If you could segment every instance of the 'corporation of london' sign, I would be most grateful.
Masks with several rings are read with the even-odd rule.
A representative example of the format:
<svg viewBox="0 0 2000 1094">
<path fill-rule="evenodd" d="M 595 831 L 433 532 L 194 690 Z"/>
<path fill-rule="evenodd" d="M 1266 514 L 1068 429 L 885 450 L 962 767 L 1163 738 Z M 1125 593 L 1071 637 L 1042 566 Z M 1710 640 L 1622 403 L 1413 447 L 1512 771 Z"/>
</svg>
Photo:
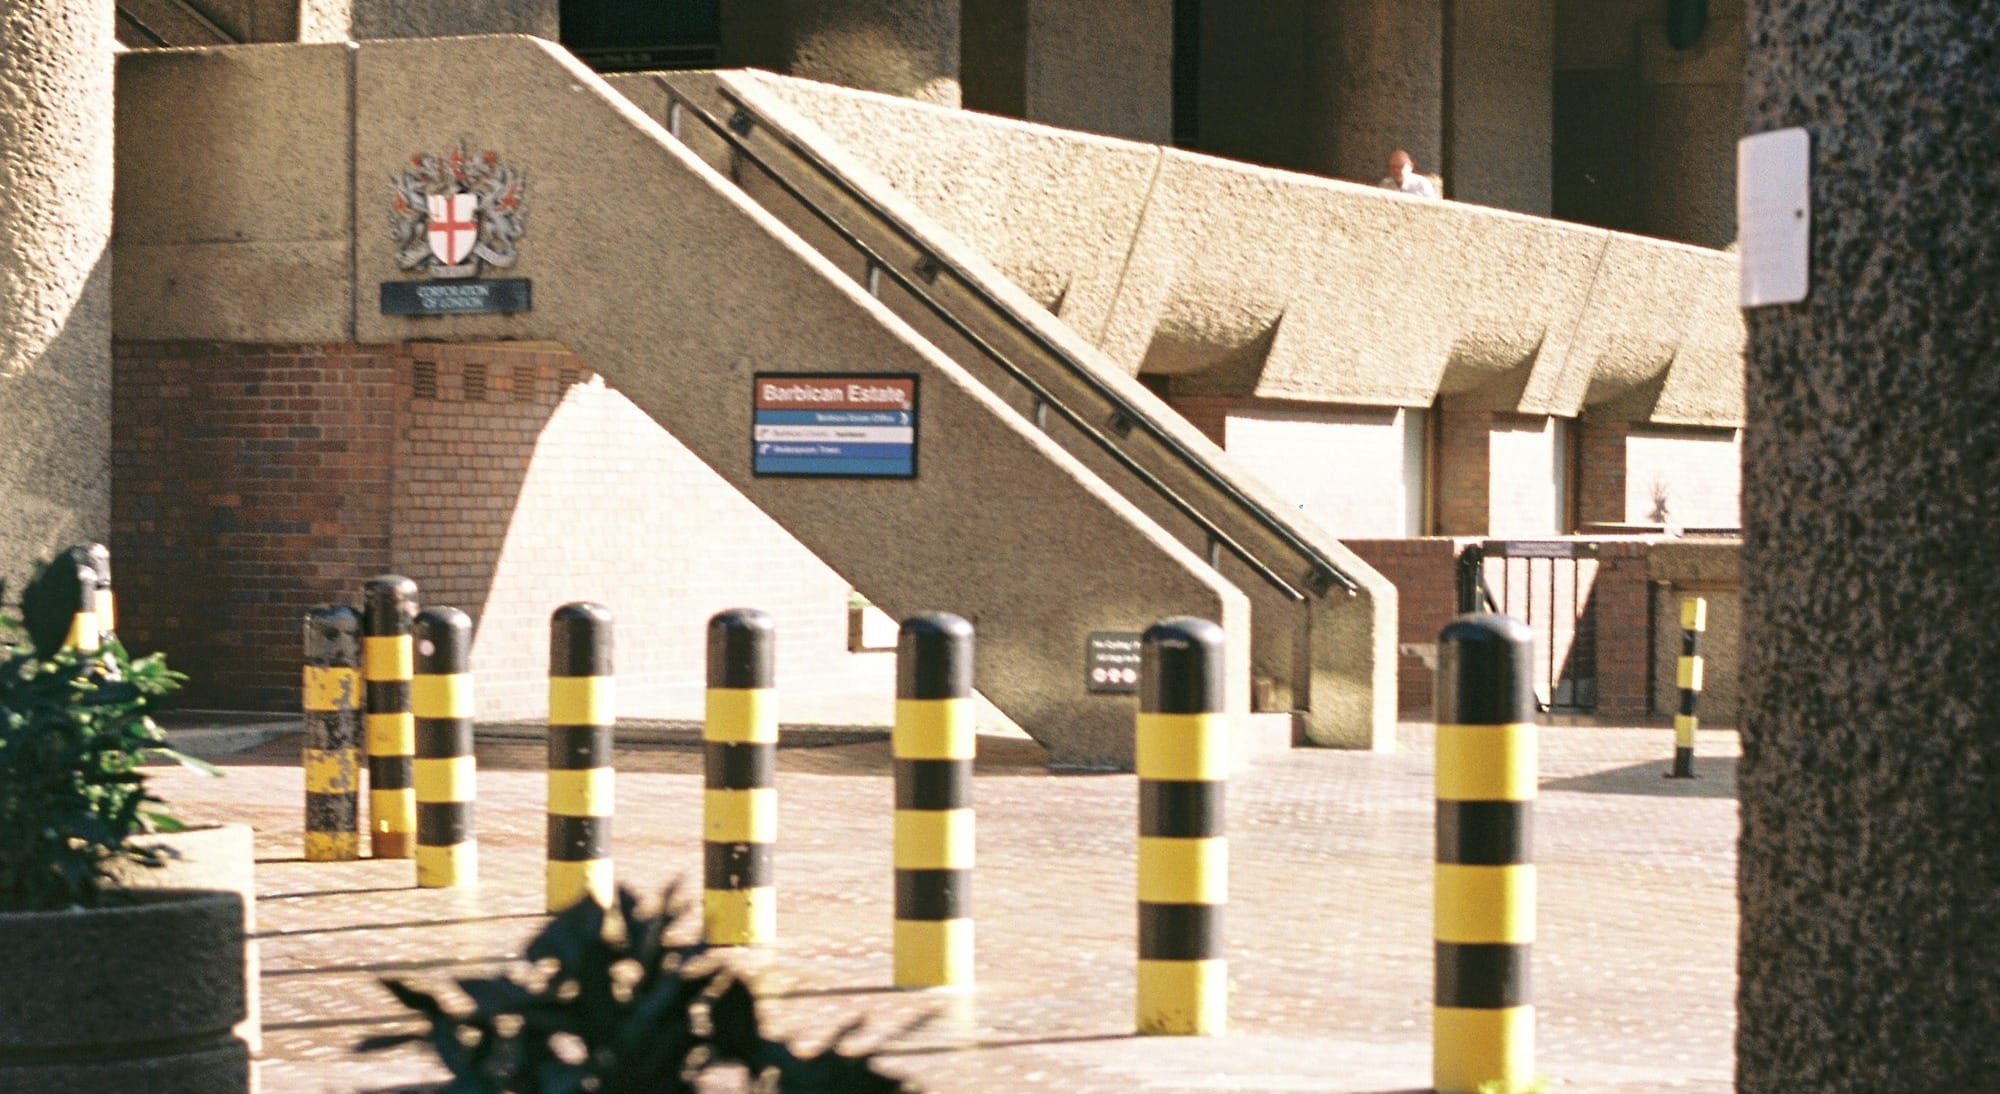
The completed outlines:
<svg viewBox="0 0 2000 1094">
<path fill-rule="evenodd" d="M 443 155 L 419 153 L 390 182 L 389 231 L 397 249 L 395 261 L 403 271 L 425 275 L 430 279 L 381 282 L 381 313 L 416 316 L 523 312 L 531 308 L 531 282 L 523 278 L 482 278 L 486 270 L 511 270 L 518 261 L 518 244 L 525 230 L 526 186 L 520 171 L 502 164 L 494 151 L 469 152 L 463 140 Z"/>
</svg>

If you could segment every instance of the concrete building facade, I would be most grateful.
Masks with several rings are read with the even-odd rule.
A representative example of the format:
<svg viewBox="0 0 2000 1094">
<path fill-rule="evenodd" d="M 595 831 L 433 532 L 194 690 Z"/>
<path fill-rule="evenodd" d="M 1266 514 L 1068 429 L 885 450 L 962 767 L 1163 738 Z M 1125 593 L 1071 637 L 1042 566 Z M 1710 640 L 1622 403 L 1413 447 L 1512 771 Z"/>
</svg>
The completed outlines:
<svg viewBox="0 0 2000 1094">
<path fill-rule="evenodd" d="M 131 634 L 207 671 L 204 703 L 282 707 L 287 619 L 381 570 L 401 569 L 483 620 L 474 663 L 497 714 L 534 716 L 539 619 L 566 598 L 613 600 L 652 656 L 625 664 L 651 713 L 685 712 L 701 676 L 689 645 L 708 611 L 740 602 L 779 608 L 800 681 L 836 691 L 856 667 L 843 643 L 850 588 L 898 613 L 946 606 L 979 617 L 989 695 L 1070 763 L 1119 763 L 1124 705 L 1075 695 L 1084 632 L 1138 630 L 1157 613 L 1209 614 L 1239 632 L 1232 710 L 1294 715 L 1306 740 L 1379 746 L 1396 711 L 1397 590 L 1339 539 L 1566 535 L 1594 526 L 1733 525 L 1742 331 L 1733 306 L 1734 262 L 1704 211 L 1729 168 L 1709 146 L 1734 123 L 1683 108 L 1742 30 L 1726 3 L 1672 57 L 1647 60 L 1673 4 L 1301 4 L 1295 13 L 1135 0 L 1083 9 L 1024 0 L 687 5 L 643 41 L 617 38 L 617 5 L 126 2 L 71 13 L 118 34 L 115 286 L 88 354 L 45 375 L 96 377 L 99 403 L 24 386 L 32 351 L 10 349 L 6 397 L 88 417 L 103 484 L 56 491 L 82 514 L 61 532 L 33 513 L 13 524 L 53 542 L 107 533 L 141 596 Z M 843 251 L 830 197 L 774 204 L 766 172 L 694 119 L 697 101 L 734 103 L 747 131 L 783 135 L 925 249 L 924 259 L 980 294 L 1122 408 L 1107 420 L 1050 426 L 1045 402 L 993 386 L 959 333 L 877 284 L 880 264 Z M 383 181 L 411 157 L 463 142 L 520 168 L 530 200 L 517 275 L 534 283 L 531 311 L 401 319 L 377 307 L 381 284 L 399 279 Z M 925 490 L 785 483 L 749 474 L 742 390 L 757 370 L 893 366 L 923 381 L 926 430 L 968 450 L 925 447 Z M 1600 204 L 1636 218 L 1610 225 L 1563 179 L 1565 134 L 1613 123 L 1563 120 L 1570 71 L 1678 91 L 1640 98 L 1646 140 L 1689 164 Z M 1321 560 L 1303 577 L 1273 571 L 1186 494 L 1143 486 L 1171 474 L 1130 444 L 1150 444 L 1195 470 L 1199 496 Z M 440 38 L 471 31 L 567 38 L 606 71 L 751 63 L 809 78 L 596 76 L 556 45 Z M 1407 146 L 1461 201 L 1429 205 L 1372 188 L 1386 146 Z M 110 58 L 111 44 L 52 24 L 7 40 L 71 63 Z M 33 106 L 105 137 L 102 115 Z M 52 244 L 27 240 L 9 258 L 32 267 Z M 43 63 L 14 43 L 0 63 Z M 197 652 L 224 630 L 236 652 Z M 476 108 L 438 91 L 477 88 Z"/>
</svg>

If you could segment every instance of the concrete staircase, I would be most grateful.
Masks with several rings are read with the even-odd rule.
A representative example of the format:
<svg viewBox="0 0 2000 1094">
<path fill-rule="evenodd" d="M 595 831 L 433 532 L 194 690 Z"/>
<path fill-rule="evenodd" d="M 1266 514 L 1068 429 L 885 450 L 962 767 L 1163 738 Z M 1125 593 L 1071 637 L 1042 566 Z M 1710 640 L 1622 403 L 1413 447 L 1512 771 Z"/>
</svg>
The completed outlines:
<svg viewBox="0 0 2000 1094">
<path fill-rule="evenodd" d="M 747 74 L 679 72 L 613 78 L 612 83 L 708 163 L 1015 410 L 1213 567 L 1251 600 L 1252 707 L 1265 717 L 1296 724 L 1298 735 L 1319 744 L 1377 748 L 1389 741 L 1393 720 L 1393 652 L 1383 644 L 1394 632 L 1394 589 L 1335 539 L 1303 522 L 1146 388 L 999 273 L 975 250 L 943 230 Z"/>
<path fill-rule="evenodd" d="M 141 341 L 269 339 L 387 346 L 423 340 L 561 342 L 880 607 L 895 615 L 948 609 L 978 626 L 977 683 L 986 697 L 1045 746 L 1057 766 L 1120 767 L 1131 764 L 1133 700 L 1086 689 L 1085 642 L 1094 631 L 1136 631 L 1173 614 L 1212 618 L 1226 629 L 1227 702 L 1242 749 L 1252 745 L 1252 601 L 1223 574 L 761 206 L 558 46 L 524 36 L 200 49 L 131 54 L 120 60 L 120 162 L 164 191 L 199 191 L 199 201 L 121 204 L 117 336 Z M 509 314 L 415 316 L 382 313 L 381 283 L 405 280 L 395 261 L 397 241 L 379 225 L 390 200 L 385 180 L 418 150 L 449 148 L 461 140 L 496 149 L 529 180 L 532 229 L 509 276 L 533 281 L 533 308 Z M 760 372 L 806 372 L 913 377 L 919 388 L 920 474 L 905 480 L 810 479 L 757 476 L 751 467 L 753 378 Z M 440 88 L 489 88 L 490 94 L 440 94 Z M 218 170 L 215 164 L 260 164 L 259 171 Z"/>
</svg>

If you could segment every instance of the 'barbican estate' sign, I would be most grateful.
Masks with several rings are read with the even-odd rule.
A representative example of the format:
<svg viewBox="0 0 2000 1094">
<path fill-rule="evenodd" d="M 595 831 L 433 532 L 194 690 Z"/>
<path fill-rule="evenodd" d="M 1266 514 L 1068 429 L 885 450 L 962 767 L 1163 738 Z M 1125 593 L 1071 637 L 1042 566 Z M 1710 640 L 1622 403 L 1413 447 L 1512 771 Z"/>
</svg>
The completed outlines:
<svg viewBox="0 0 2000 1094">
<path fill-rule="evenodd" d="M 916 478 L 918 377 L 910 375 L 785 374 L 761 373 L 754 376 L 752 467 L 756 476 L 876 478 Z"/>
<path fill-rule="evenodd" d="M 430 315 L 512 313 L 530 310 L 531 281 L 520 278 L 481 278 L 483 271 L 512 269 L 518 260 L 518 243 L 525 229 L 525 180 L 517 170 L 503 165 L 492 150 L 470 155 L 463 140 L 443 156 L 421 153 L 412 156 L 408 167 L 390 179 L 390 235 L 397 248 L 396 261 L 400 269 L 429 276 L 429 281 L 393 281 L 381 283 L 381 313 L 388 315 Z"/>
</svg>

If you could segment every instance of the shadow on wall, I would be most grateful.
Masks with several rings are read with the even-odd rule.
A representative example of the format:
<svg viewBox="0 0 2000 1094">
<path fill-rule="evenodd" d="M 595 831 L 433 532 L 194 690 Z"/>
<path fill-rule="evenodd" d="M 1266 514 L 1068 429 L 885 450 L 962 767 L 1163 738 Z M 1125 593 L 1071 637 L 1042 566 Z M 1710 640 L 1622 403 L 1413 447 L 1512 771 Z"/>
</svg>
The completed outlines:
<svg viewBox="0 0 2000 1094">
<path fill-rule="evenodd" d="M 707 616 L 730 606 L 761 606 L 778 617 L 787 685 L 839 689 L 855 669 L 844 642 L 848 585 L 640 411 L 561 348 L 478 345 L 247 347 L 212 344 L 154 344 L 123 347 L 117 359 L 113 539 L 123 636 L 137 649 L 164 649 L 191 678 L 183 708 L 296 711 L 301 616 L 314 603 L 359 600 L 362 581 L 388 571 L 416 579 L 423 604 L 459 607 L 475 620 L 473 668 L 481 718 L 538 718 L 545 712 L 548 614 L 563 602 L 594 599 L 616 617 L 621 711 L 629 715 L 700 716 Z"/>
<path fill-rule="evenodd" d="M 10 591 L 18 589 L 37 562 L 70 545 L 103 538 L 109 523 L 111 469 L 109 451 L 111 400 L 108 315 L 89 306 L 95 301 L 108 301 L 109 253 L 104 253 L 87 278 L 79 300 L 59 330 L 25 362 L 0 360 L 0 465 L 0 579 Z"/>
<path fill-rule="evenodd" d="M 438 572 L 420 576 L 428 603 L 463 605 L 474 614 L 484 604 L 533 442 L 559 398 L 555 368 L 453 374 L 452 399 L 490 405 L 494 413 L 444 412 L 437 366 L 412 359 L 405 347 L 271 347 L 210 344 L 152 344 L 121 347 L 116 362 L 112 539 L 123 636 L 137 649 L 163 649 L 190 678 L 181 706 L 274 711 L 295 710 L 301 615 L 316 602 L 358 602 L 361 582 L 400 564 L 395 547 L 448 533 Z"/>
</svg>

